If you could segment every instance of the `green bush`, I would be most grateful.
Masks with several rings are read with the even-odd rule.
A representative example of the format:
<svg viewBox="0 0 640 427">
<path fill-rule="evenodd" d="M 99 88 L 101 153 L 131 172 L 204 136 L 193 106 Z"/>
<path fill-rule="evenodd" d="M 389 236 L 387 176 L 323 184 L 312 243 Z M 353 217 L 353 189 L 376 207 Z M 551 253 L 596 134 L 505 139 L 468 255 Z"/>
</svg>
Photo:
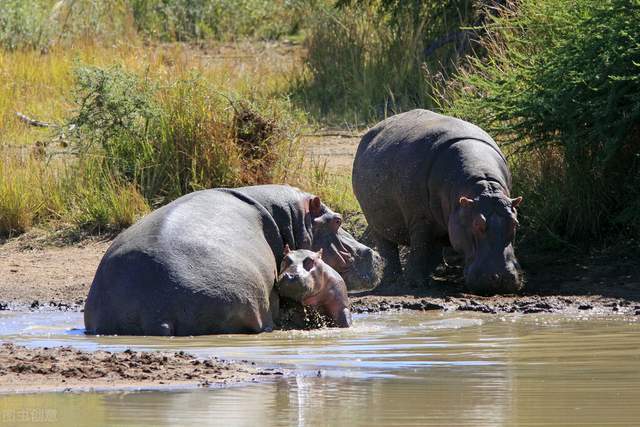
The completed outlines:
<svg viewBox="0 0 640 427">
<path fill-rule="evenodd" d="M 84 67 L 77 70 L 76 110 L 67 124 L 74 129 L 70 136 L 82 156 L 103 156 L 111 175 L 138 186 L 145 198 L 153 205 L 159 205 L 189 192 L 206 188 L 264 183 L 276 180 L 281 170 L 278 166 L 288 160 L 290 146 L 294 143 L 295 130 L 286 108 L 277 100 L 265 101 L 260 99 L 236 101 L 210 87 L 204 79 L 195 74 L 191 78 L 160 84 L 152 82 L 116 67 L 105 69 L 93 67 Z"/>
<path fill-rule="evenodd" d="M 25 49 L 40 49 L 44 51 L 50 47 L 57 44 L 69 45 L 78 40 L 83 40 L 92 42 L 99 41 L 106 43 L 114 43 L 130 37 L 133 28 L 128 0 L 95 1 L 91 0 L 0 0 L 0 47 L 8 50 Z"/>
<path fill-rule="evenodd" d="M 40 48 L 45 46 L 50 36 L 49 29 L 46 24 L 49 16 L 50 9 L 53 4 L 53 0 L 35 0 L 31 1 L 15 0 L 0 0 L 0 47 L 10 50 L 26 48 Z"/>
<path fill-rule="evenodd" d="M 564 240 L 600 241 L 640 232 L 640 33 L 640 4 L 634 0 L 521 0 L 516 11 L 508 11 L 491 21 L 484 42 L 488 57 L 472 59 L 448 88 L 443 106 L 446 112 L 469 120 L 485 128 L 511 153 L 517 191 L 523 193 L 527 202 L 524 209 L 532 234 L 551 236 Z"/>
</svg>

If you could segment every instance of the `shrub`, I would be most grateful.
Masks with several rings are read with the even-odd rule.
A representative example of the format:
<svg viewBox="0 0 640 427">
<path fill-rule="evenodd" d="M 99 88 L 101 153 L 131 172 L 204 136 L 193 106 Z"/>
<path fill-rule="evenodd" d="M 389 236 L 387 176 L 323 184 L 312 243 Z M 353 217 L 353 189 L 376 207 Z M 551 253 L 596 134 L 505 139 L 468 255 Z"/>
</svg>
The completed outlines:
<svg viewBox="0 0 640 427">
<path fill-rule="evenodd" d="M 143 195 L 154 205 L 162 204 L 189 192 L 205 188 L 254 184 L 270 182 L 277 178 L 278 166 L 289 153 L 287 149 L 293 142 L 293 133 L 282 107 L 277 100 L 270 101 L 250 100 L 237 101 L 212 89 L 197 73 L 189 78 L 154 84 L 145 79 L 116 67 L 109 68 L 83 67 L 78 70 L 76 101 L 77 107 L 68 124 L 74 128 L 72 136 L 80 153 L 105 156 L 105 163 L 113 175 L 138 186 Z"/>
<path fill-rule="evenodd" d="M 467 119 L 485 128 L 512 153 L 517 189 L 531 200 L 525 208 L 533 232 L 573 240 L 610 239 L 622 233 L 638 233 L 640 229 L 640 46 L 640 5 L 634 0 L 522 0 L 516 10 L 506 10 L 504 15 L 493 19 L 483 43 L 489 57 L 485 59 L 473 58 L 452 83 L 443 106 L 448 113 Z"/>
<path fill-rule="evenodd" d="M 112 0 L 108 2 L 89 0 L 0 0 L 0 46 L 7 50 L 26 49 L 40 49 L 44 51 L 53 45 L 60 44 L 68 45 L 78 40 L 91 41 L 99 40 L 106 43 L 114 43 L 119 39 L 131 37 L 133 28 L 130 11 L 127 0 Z"/>
</svg>

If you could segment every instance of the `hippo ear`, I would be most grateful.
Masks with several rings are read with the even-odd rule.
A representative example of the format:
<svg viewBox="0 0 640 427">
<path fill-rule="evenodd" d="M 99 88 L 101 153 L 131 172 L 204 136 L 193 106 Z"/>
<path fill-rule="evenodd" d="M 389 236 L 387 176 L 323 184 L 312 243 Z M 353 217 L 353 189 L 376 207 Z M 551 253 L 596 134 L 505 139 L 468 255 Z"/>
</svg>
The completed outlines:
<svg viewBox="0 0 640 427">
<path fill-rule="evenodd" d="M 462 196 L 459 200 L 459 204 L 463 207 L 470 207 L 472 206 L 474 202 L 472 199 Z"/>
<path fill-rule="evenodd" d="M 317 217 L 321 215 L 322 213 L 322 207 L 320 198 L 316 196 L 315 196 L 310 200 L 309 205 L 309 211 L 312 217 Z"/>
<path fill-rule="evenodd" d="M 317 258 L 318 260 L 322 260 L 323 252 L 323 248 L 320 248 L 318 252 L 316 252 Z"/>
<path fill-rule="evenodd" d="M 523 201 L 523 197 L 521 196 L 518 197 L 513 199 L 511 199 L 511 203 L 513 208 L 517 208 L 522 202 Z"/>
<path fill-rule="evenodd" d="M 284 250 L 284 254 L 285 256 L 291 252 L 290 248 L 288 244 L 285 244 Z"/>
</svg>

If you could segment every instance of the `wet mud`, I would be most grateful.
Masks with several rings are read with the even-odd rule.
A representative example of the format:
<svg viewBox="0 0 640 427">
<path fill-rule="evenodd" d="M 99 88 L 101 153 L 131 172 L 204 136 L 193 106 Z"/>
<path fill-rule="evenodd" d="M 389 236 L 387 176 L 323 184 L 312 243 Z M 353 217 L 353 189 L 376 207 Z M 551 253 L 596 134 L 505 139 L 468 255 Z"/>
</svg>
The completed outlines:
<svg viewBox="0 0 640 427">
<path fill-rule="evenodd" d="M 77 350 L 68 347 L 46 348 L 29 348 L 4 342 L 0 347 L 0 393 L 18 392 L 73 391 L 79 390 L 132 388 L 136 389 L 183 386 L 221 386 L 244 382 L 254 382 L 264 378 L 281 376 L 286 374 L 281 370 L 267 368 L 260 369 L 247 363 L 238 363 L 223 361 L 216 358 L 202 360 L 184 352 L 143 352 L 127 350 L 123 352 L 115 352 L 103 351 L 89 352 Z"/>
</svg>

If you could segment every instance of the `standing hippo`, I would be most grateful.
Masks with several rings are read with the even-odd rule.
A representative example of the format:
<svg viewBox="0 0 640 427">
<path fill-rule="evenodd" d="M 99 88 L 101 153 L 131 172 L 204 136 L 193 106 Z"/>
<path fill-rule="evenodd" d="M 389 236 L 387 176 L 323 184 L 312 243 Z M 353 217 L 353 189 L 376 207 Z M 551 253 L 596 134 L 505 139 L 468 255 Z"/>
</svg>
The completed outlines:
<svg viewBox="0 0 640 427">
<path fill-rule="evenodd" d="M 276 286 L 279 296 L 286 297 L 307 306 L 318 308 L 322 313 L 332 319 L 334 324 L 339 327 L 348 327 L 352 324 L 346 285 L 342 277 L 322 260 L 323 248 L 316 252 L 305 250 L 291 251 L 286 244 L 284 252 L 284 257 L 281 263 L 281 272 Z"/>
<path fill-rule="evenodd" d="M 270 185 L 235 189 L 202 190 L 182 197 L 144 217 L 116 238 L 99 265 L 86 302 L 84 315 L 86 332 L 96 334 L 158 335 L 194 335 L 228 333 L 249 333 L 271 330 L 278 312 L 278 296 L 274 289 L 279 264 L 286 244 L 295 249 L 314 247 L 314 237 L 327 219 L 337 216 L 316 197 L 289 186 Z M 352 269 L 376 260 L 377 254 L 363 245 L 350 249 Z M 340 241 L 339 234 L 320 236 L 326 241 Z M 362 253 L 373 260 L 361 258 Z"/>
<path fill-rule="evenodd" d="M 398 244 L 411 246 L 405 274 L 407 282 L 412 285 L 424 282 L 442 260 L 442 246 L 450 245 L 465 257 L 465 283 L 471 291 L 482 293 L 506 293 L 518 291 L 522 287 L 518 263 L 514 255 L 513 242 L 518 224 L 516 208 L 522 201 L 522 197 L 510 198 L 511 178 L 505 158 L 492 138 L 480 128 L 465 121 L 424 110 L 417 109 L 388 118 L 377 125 L 364 135 L 358 147 L 353 166 L 353 189 L 378 244 L 378 249 L 386 262 L 383 281 L 387 283 L 397 278 L 401 272 Z"/>
</svg>

